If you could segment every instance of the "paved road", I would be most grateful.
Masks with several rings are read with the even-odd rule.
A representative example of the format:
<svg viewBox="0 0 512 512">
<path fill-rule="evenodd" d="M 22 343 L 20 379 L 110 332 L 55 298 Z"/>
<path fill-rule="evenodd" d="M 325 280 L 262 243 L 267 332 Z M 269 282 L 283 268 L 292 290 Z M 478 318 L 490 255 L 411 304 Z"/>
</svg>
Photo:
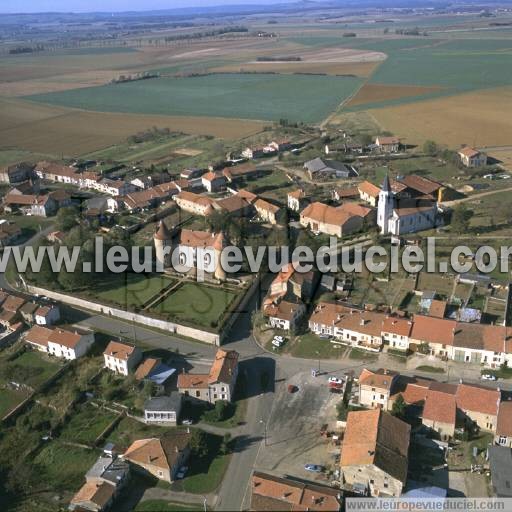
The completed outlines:
<svg viewBox="0 0 512 512">
<path fill-rule="evenodd" d="M 240 352 L 240 371 L 245 372 L 249 386 L 249 402 L 245 424 L 234 431 L 236 436 L 234 452 L 224 480 L 219 490 L 216 508 L 220 510 L 241 510 L 247 508 L 250 496 L 249 487 L 250 476 L 255 464 L 259 451 L 264 442 L 265 426 L 278 411 L 273 410 L 274 398 L 274 386 L 284 386 L 287 380 L 293 376 L 317 366 L 317 362 L 284 355 L 280 356 L 266 351 L 258 345 L 251 332 L 251 314 L 258 304 L 256 295 L 249 304 L 246 312 L 242 313 L 232 328 L 225 347 Z M 113 318 L 85 313 L 75 308 L 69 308 L 76 315 L 80 324 L 118 336 L 136 339 L 140 343 L 149 347 L 168 349 L 185 357 L 192 365 L 211 362 L 216 348 L 210 345 L 189 341 Z M 376 369 L 382 367 L 397 370 L 406 375 L 418 375 L 456 383 L 462 378 L 470 382 L 477 382 L 479 378 L 479 368 L 453 363 L 447 365 L 448 373 L 439 375 L 417 372 L 384 353 L 377 362 L 369 362 L 348 359 L 320 361 L 322 373 L 338 373 L 352 370 L 357 374 L 365 367 Z M 261 376 L 265 371 L 270 377 L 269 389 L 262 393 Z M 52 229 L 48 228 L 26 243 L 32 243 Z M 8 285 L 3 274 L 0 274 L 0 286 L 9 289 Z M 501 388 L 510 388 L 508 384 L 504 386 L 500 382 Z"/>
</svg>

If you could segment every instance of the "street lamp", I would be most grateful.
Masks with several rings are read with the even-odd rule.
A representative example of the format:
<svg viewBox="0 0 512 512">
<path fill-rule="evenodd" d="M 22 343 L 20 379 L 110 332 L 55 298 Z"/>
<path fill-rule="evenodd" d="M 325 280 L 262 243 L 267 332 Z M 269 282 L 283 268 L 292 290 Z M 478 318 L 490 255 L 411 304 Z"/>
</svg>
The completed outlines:
<svg viewBox="0 0 512 512">
<path fill-rule="evenodd" d="M 267 423 L 262 420 L 260 420 L 259 423 L 264 425 L 264 445 L 267 446 L 268 446 L 267 439 Z"/>
<path fill-rule="evenodd" d="M 316 351 L 316 355 L 318 356 L 318 374 L 320 374 L 320 358 L 319 351 Z"/>
<path fill-rule="evenodd" d="M 203 504 L 204 512 L 207 512 L 207 499 L 203 494 L 202 496 L 203 500 Z"/>
</svg>

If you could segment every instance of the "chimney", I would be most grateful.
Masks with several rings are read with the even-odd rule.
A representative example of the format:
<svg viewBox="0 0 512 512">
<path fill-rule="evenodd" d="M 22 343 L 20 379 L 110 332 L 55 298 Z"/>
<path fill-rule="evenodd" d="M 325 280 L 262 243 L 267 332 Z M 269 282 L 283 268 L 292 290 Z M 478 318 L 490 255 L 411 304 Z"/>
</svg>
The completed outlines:
<svg viewBox="0 0 512 512">
<path fill-rule="evenodd" d="M 363 317 L 360 321 L 360 325 L 363 326 L 365 325 L 365 320 Z"/>
<path fill-rule="evenodd" d="M 179 449 L 178 446 L 175 446 L 175 452 L 178 453 L 179 453 Z"/>
<path fill-rule="evenodd" d="M 187 431 L 186 429 L 187 434 L 190 434 L 190 427 L 187 427 Z"/>
</svg>

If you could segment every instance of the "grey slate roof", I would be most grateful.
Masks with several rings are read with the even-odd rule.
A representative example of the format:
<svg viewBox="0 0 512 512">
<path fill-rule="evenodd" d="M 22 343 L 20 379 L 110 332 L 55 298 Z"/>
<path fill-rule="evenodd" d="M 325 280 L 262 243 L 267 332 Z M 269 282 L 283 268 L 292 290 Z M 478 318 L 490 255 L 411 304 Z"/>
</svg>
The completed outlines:
<svg viewBox="0 0 512 512">
<path fill-rule="evenodd" d="M 492 445 L 488 447 L 489 458 L 492 484 L 495 492 L 498 497 L 512 497 L 512 449 L 505 447 Z"/>
<path fill-rule="evenodd" d="M 147 411 L 159 411 L 163 412 L 172 411 L 177 411 L 180 409 L 182 396 L 177 392 L 173 392 L 168 396 L 164 396 L 154 397 L 147 400 L 144 405 L 144 409 Z"/>
</svg>

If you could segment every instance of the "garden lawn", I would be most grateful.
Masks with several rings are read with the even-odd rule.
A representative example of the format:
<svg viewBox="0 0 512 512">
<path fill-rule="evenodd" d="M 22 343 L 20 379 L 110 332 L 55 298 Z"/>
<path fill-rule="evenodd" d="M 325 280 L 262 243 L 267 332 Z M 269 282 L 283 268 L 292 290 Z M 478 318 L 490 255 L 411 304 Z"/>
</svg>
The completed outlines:
<svg viewBox="0 0 512 512">
<path fill-rule="evenodd" d="M 58 362 L 50 360 L 37 351 L 28 350 L 15 359 L 6 363 L 13 368 L 19 367 L 23 373 L 25 373 L 27 377 L 22 382 L 34 388 L 38 387 L 56 373 L 61 366 Z"/>
<path fill-rule="evenodd" d="M 206 433 L 208 446 L 208 453 L 206 457 L 199 459 L 198 457 L 192 456 L 189 461 L 189 467 L 188 474 L 182 482 L 183 491 L 196 494 L 207 494 L 213 492 L 219 487 L 229 463 L 230 458 L 230 454 L 224 455 L 219 452 L 222 441 L 222 437 Z"/>
<path fill-rule="evenodd" d="M 95 283 L 95 288 L 87 292 L 87 295 L 93 295 L 101 301 L 117 304 L 124 307 L 140 307 L 161 291 L 164 288 L 172 284 L 173 281 L 163 276 L 154 276 L 148 277 L 142 274 L 122 274 L 110 277 L 101 283 Z"/>
<path fill-rule="evenodd" d="M 151 311 L 179 322 L 181 320 L 205 327 L 216 327 L 219 319 L 235 297 L 236 293 L 223 289 L 215 288 L 195 283 L 185 283 L 175 291 L 165 298 L 162 302 L 151 308 Z"/>
<path fill-rule="evenodd" d="M 94 450 L 90 450 L 78 447 L 66 445 L 57 440 L 51 442 L 43 447 L 41 451 L 37 454 L 33 462 L 38 471 L 38 474 L 41 481 L 46 483 L 53 492 L 65 491 L 70 492 L 75 492 L 85 481 L 85 474 L 95 462 L 99 454 Z"/>
<path fill-rule="evenodd" d="M 115 418 L 114 414 L 104 409 L 100 409 L 88 404 L 79 407 L 78 411 L 72 414 L 71 418 L 67 422 L 62 430 L 60 438 L 64 440 L 84 444 L 92 445 L 96 439 Z"/>
<path fill-rule="evenodd" d="M 107 439 L 121 448 L 125 449 L 129 447 L 133 441 L 144 438 L 159 437 L 170 431 L 170 427 L 153 425 L 146 425 L 136 420 L 130 418 L 124 417 L 109 435 Z"/>
<path fill-rule="evenodd" d="M 120 112 L 142 114 L 198 116 L 253 119 L 276 121 L 282 118 L 297 122 L 315 123 L 327 117 L 342 101 L 353 93 L 362 82 L 360 78 L 307 75 L 255 74 L 214 74 L 206 76 L 175 78 L 163 78 L 85 88 L 28 96 L 29 100 L 57 105 L 104 112 Z"/>
<path fill-rule="evenodd" d="M 187 511 L 196 512 L 202 509 L 203 505 L 194 505 L 182 503 L 172 502 L 166 500 L 156 499 L 141 501 L 135 508 L 135 512 L 189 512 Z"/>
<path fill-rule="evenodd" d="M 295 357 L 318 359 L 330 359 L 337 358 L 342 356 L 346 348 L 344 345 L 335 344 L 326 339 L 321 339 L 316 335 L 310 332 L 296 338 L 293 342 L 287 342 L 283 348 L 287 349 L 287 344 L 289 344 L 289 352 Z"/>
<path fill-rule="evenodd" d="M 23 401 L 27 397 L 26 393 L 6 388 L 0 390 L 0 418 L 2 418 L 16 406 Z"/>
</svg>

